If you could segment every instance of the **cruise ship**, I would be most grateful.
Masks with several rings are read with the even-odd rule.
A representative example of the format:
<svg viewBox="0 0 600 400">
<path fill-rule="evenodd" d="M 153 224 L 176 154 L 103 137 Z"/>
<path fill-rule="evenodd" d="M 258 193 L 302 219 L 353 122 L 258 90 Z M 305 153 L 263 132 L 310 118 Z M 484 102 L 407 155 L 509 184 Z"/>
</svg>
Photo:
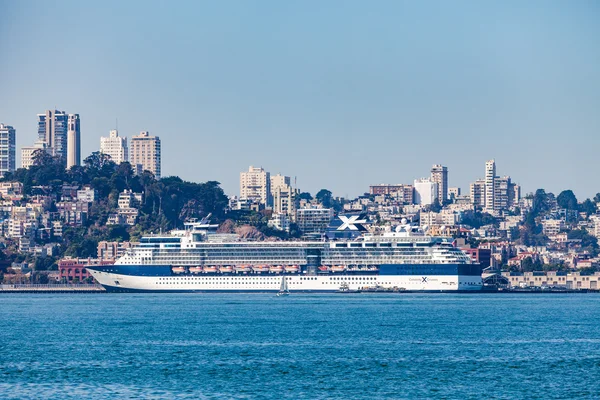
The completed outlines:
<svg viewBox="0 0 600 400">
<path fill-rule="evenodd" d="M 130 249 L 112 265 L 95 265 L 86 268 L 107 291 L 120 292 L 278 292 L 284 280 L 289 292 L 337 292 L 343 290 L 360 291 L 368 288 L 382 290 L 446 292 L 482 290 L 481 266 L 472 262 L 471 258 L 453 245 L 451 238 L 434 237 L 404 221 L 396 228 L 380 234 L 369 233 L 359 216 L 341 216 L 337 217 L 327 230 L 332 234 L 320 240 L 302 241 L 261 241 L 240 239 L 237 235 L 216 233 L 218 225 L 212 225 L 205 220 L 187 222 L 183 230 L 176 230 L 166 234 L 144 236 L 136 247 Z"/>
</svg>

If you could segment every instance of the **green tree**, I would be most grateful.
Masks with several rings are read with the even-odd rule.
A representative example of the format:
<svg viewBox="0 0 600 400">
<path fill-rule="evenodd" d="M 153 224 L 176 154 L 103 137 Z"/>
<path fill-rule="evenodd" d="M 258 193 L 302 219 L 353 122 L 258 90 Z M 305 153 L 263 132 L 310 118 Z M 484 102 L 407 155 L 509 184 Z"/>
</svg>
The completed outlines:
<svg viewBox="0 0 600 400">
<path fill-rule="evenodd" d="M 560 208 L 571 210 L 577 210 L 578 203 L 576 198 L 572 190 L 564 190 L 558 195 L 557 199 L 557 203 Z"/>
<path fill-rule="evenodd" d="M 308 192 L 301 192 L 297 197 L 298 200 L 303 200 L 310 201 L 313 199 L 312 195 Z"/>
<path fill-rule="evenodd" d="M 438 213 L 442 210 L 442 206 L 437 198 L 436 198 L 433 203 L 433 204 L 430 205 L 430 211 Z"/>
<path fill-rule="evenodd" d="M 597 193 L 594 197 L 593 199 L 595 203 L 600 203 L 600 193 Z"/>
<path fill-rule="evenodd" d="M 588 198 L 583 203 L 579 204 L 579 211 L 582 212 L 586 213 L 588 216 L 596 213 L 597 209 L 596 208 L 596 204 L 593 202 Z"/>
<path fill-rule="evenodd" d="M 315 199 L 320 203 L 326 208 L 331 208 L 332 206 L 332 192 L 326 189 L 322 189 L 315 195 Z"/>
</svg>

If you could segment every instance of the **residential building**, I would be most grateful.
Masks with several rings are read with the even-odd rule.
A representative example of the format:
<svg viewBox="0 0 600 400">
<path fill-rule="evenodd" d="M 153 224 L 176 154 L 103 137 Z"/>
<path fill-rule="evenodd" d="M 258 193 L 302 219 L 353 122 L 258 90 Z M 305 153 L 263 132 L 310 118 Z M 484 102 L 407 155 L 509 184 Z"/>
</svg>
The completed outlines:
<svg viewBox="0 0 600 400">
<path fill-rule="evenodd" d="M 485 199 L 484 210 L 489 213 L 493 215 L 495 208 L 495 192 L 496 184 L 495 186 L 496 174 L 496 169 L 495 160 L 488 160 L 485 165 Z"/>
<path fill-rule="evenodd" d="M 437 197 L 440 203 L 442 203 L 448 199 L 448 171 L 447 167 L 438 164 L 432 166 L 431 173 L 431 182 L 437 183 L 438 191 Z"/>
<path fill-rule="evenodd" d="M 109 265 L 114 264 L 114 260 L 106 260 L 86 258 L 66 258 L 59 261 L 58 266 L 60 280 L 72 282 L 73 281 L 77 281 L 81 282 L 87 279 L 92 277 L 86 269 L 87 266 L 96 265 Z"/>
<path fill-rule="evenodd" d="M 14 172 L 16 168 L 16 130 L 11 126 L 0 123 L 0 175 L 3 176 L 8 172 Z"/>
<path fill-rule="evenodd" d="M 485 180 L 480 179 L 470 184 L 470 200 L 474 207 L 479 208 L 485 208 Z"/>
<path fill-rule="evenodd" d="M 23 194 L 23 184 L 20 182 L 0 182 L 0 195 L 4 198 L 21 197 Z"/>
<path fill-rule="evenodd" d="M 90 203 L 95 201 L 97 195 L 97 191 L 91 187 L 89 186 L 85 186 L 85 187 L 77 191 L 77 200 L 82 202 L 86 202 Z"/>
<path fill-rule="evenodd" d="M 118 164 L 129 161 L 129 154 L 127 141 L 127 137 L 120 137 L 117 130 L 111 130 L 108 137 L 100 137 L 100 153 L 106 154 L 110 156 L 112 161 Z"/>
<path fill-rule="evenodd" d="M 547 236 L 553 236 L 559 234 L 563 230 L 567 228 L 565 221 L 561 219 L 550 219 L 542 221 L 543 229 L 543 233 Z"/>
<path fill-rule="evenodd" d="M 97 258 L 101 260 L 115 260 L 119 258 L 124 255 L 127 250 L 133 247 L 136 243 L 128 242 L 114 242 L 102 241 L 98 243 L 97 252 Z"/>
<path fill-rule="evenodd" d="M 268 226 L 276 229 L 289 232 L 290 228 L 290 219 L 287 214 L 281 213 L 273 213 L 269 221 L 268 222 Z"/>
<path fill-rule="evenodd" d="M 399 191 L 402 190 L 402 189 L 404 185 L 400 184 L 380 184 L 378 185 L 371 185 L 369 188 L 369 193 L 372 195 L 390 195 Z"/>
<path fill-rule="evenodd" d="M 80 121 L 79 114 L 69 114 L 67 118 L 67 137 L 66 160 L 66 166 L 68 170 L 73 166 L 77 166 L 81 165 L 81 152 L 80 145 L 81 147 L 80 128 Z"/>
<path fill-rule="evenodd" d="M 415 204 L 424 205 L 429 205 L 433 204 L 438 197 L 438 184 L 426 178 L 422 178 L 414 181 L 414 193 L 413 200 Z"/>
<path fill-rule="evenodd" d="M 251 200 L 267 206 L 271 205 L 270 199 L 271 189 L 271 184 L 270 173 L 261 168 L 250 166 L 248 171 L 240 173 L 240 200 Z"/>
<path fill-rule="evenodd" d="M 450 200 L 454 200 L 460 196 L 461 196 L 461 189 L 458 187 L 451 187 L 449 188 L 448 189 L 448 196 Z"/>
<path fill-rule="evenodd" d="M 313 208 L 304 208 L 296 210 L 296 223 L 304 236 L 322 236 L 325 232 L 327 227 L 330 223 L 334 216 L 334 210 L 327 208 L 319 208 L 315 207 Z"/>
<path fill-rule="evenodd" d="M 66 161 L 67 151 L 68 114 L 63 111 L 55 110 L 48 110 L 43 114 L 38 114 L 38 140 L 42 141 L 45 143 L 47 151 L 54 156 L 59 156 Z"/>
<path fill-rule="evenodd" d="M 48 151 L 45 141 L 39 140 L 34 143 L 34 145 L 32 146 L 21 147 L 21 168 L 29 168 L 34 165 L 34 160 L 35 152 L 39 150 L 44 151 Z"/>
<path fill-rule="evenodd" d="M 72 201 L 62 201 L 55 204 L 61 217 L 64 221 L 66 225 L 76 226 L 80 226 L 84 225 L 87 220 L 89 209 L 89 203 L 84 202 Z"/>
<path fill-rule="evenodd" d="M 132 136 L 130 144 L 130 161 L 135 170 L 149 171 L 149 172 L 153 173 L 157 180 L 161 178 L 161 142 L 159 136 L 150 136 L 147 131 L 143 131 L 137 136 Z"/>
</svg>

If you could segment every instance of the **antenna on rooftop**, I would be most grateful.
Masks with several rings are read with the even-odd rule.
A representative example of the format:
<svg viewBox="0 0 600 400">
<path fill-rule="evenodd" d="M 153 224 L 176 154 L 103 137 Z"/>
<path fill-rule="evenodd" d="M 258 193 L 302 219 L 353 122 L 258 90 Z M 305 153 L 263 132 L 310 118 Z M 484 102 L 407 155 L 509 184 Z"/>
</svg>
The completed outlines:
<svg viewBox="0 0 600 400">
<path fill-rule="evenodd" d="M 116 124 L 115 128 L 118 132 L 118 118 L 116 118 Z"/>
</svg>

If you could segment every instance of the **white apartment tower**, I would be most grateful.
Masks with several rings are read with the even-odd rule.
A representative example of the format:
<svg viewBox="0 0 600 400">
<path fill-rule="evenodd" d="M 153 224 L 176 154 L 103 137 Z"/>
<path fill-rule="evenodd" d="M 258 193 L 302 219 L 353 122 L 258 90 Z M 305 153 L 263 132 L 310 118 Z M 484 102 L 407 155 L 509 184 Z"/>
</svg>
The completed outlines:
<svg viewBox="0 0 600 400">
<path fill-rule="evenodd" d="M 240 199 L 245 200 L 250 200 L 255 201 L 266 206 L 270 206 L 271 184 L 270 173 L 265 171 L 263 168 L 258 168 L 250 166 L 248 172 L 240 172 Z"/>
<path fill-rule="evenodd" d="M 111 130 L 108 137 L 100 137 L 100 153 L 106 154 L 110 156 L 112 161 L 118 164 L 129 161 L 129 157 L 127 139 L 126 137 L 119 137 L 117 130 Z"/>
<path fill-rule="evenodd" d="M 150 136 L 148 131 L 143 131 L 137 136 L 132 136 L 130 144 L 130 161 L 134 169 L 143 171 L 147 170 L 153 173 L 157 180 L 161 178 L 161 144 L 159 136 Z"/>
<path fill-rule="evenodd" d="M 433 204 L 438 197 L 438 184 L 426 178 L 422 178 L 414 181 L 414 193 L 413 200 L 415 204 L 424 205 L 429 205 Z"/>
<path fill-rule="evenodd" d="M 11 126 L 3 124 L 0 124 L 0 175 L 3 176 L 8 172 L 14 172 L 16 168 L 16 130 Z"/>
<path fill-rule="evenodd" d="M 66 165 L 67 169 L 69 169 L 73 166 L 77 166 L 81 165 L 80 135 L 80 121 L 79 114 L 69 114 L 67 121 L 67 134 Z"/>
<path fill-rule="evenodd" d="M 448 171 L 447 167 L 438 164 L 432 166 L 431 173 L 431 181 L 438 184 L 438 200 L 442 203 L 448 199 Z"/>
<path fill-rule="evenodd" d="M 485 165 L 485 203 L 484 207 L 485 211 L 491 214 L 494 212 L 495 207 L 495 189 L 496 169 L 495 160 L 488 160 Z"/>
</svg>

